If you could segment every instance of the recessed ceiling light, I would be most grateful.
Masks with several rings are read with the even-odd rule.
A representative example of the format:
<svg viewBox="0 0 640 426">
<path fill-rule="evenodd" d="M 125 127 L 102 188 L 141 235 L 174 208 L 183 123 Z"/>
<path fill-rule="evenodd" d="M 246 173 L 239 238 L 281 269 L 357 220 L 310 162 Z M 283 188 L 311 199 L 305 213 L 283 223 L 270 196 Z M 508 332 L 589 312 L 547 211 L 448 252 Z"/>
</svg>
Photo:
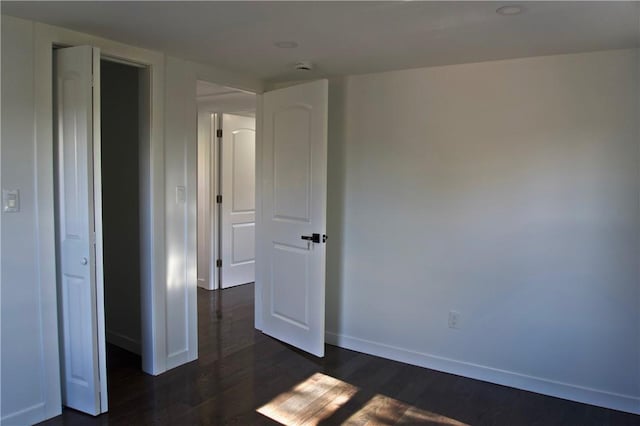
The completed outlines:
<svg viewBox="0 0 640 426">
<path fill-rule="evenodd" d="M 279 48 L 288 49 L 296 48 L 299 46 L 297 42 L 293 41 L 277 41 L 273 43 L 275 44 L 274 45 Z"/>
<path fill-rule="evenodd" d="M 496 14 L 497 13 L 504 16 L 511 16 L 518 15 L 524 12 L 524 7 L 517 5 L 508 5 L 500 7 L 496 10 Z"/>
</svg>

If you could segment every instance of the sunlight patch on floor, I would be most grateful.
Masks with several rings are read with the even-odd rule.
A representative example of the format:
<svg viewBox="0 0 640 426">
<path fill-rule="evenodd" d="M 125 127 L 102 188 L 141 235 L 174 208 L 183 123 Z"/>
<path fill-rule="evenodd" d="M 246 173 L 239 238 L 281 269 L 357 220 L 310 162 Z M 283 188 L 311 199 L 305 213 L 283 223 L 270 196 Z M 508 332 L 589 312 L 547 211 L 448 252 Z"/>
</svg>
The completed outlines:
<svg viewBox="0 0 640 426">
<path fill-rule="evenodd" d="M 270 418 L 284 425 L 316 425 L 325 419 L 329 417 L 348 401 L 357 392 L 358 388 L 345 382 L 320 373 L 316 373 L 289 391 L 281 394 L 271 401 L 258 409 L 257 412 Z"/>
<path fill-rule="evenodd" d="M 382 395 L 374 395 L 364 406 L 345 421 L 344 425 L 392 425 L 403 424 L 407 425 L 424 424 L 438 425 L 467 426 L 466 424 L 451 418 L 424 410 L 412 406 L 397 400 L 393 398 Z"/>
<path fill-rule="evenodd" d="M 316 373 L 290 390 L 279 395 L 268 403 L 257 409 L 257 412 L 285 426 L 304 425 L 317 425 L 328 419 L 357 394 L 359 389 L 351 384 L 321 373 Z M 343 419 L 353 413 L 343 424 L 350 425 L 370 425 L 423 424 L 450 426 L 469 426 L 464 423 L 448 417 L 421 409 L 387 396 L 377 394 L 369 400 L 361 407 L 357 407 L 348 414 L 342 413 Z"/>
</svg>

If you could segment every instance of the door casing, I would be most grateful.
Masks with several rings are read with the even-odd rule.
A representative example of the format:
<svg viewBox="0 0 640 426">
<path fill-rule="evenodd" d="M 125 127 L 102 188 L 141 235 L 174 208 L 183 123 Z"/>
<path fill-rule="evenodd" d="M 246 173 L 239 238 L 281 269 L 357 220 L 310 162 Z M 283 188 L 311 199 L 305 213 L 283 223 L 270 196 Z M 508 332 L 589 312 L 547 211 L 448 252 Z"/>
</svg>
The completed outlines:
<svg viewBox="0 0 640 426">
<path fill-rule="evenodd" d="M 163 174 L 162 159 L 162 86 L 163 60 L 162 55 L 54 27 L 36 24 L 35 84 L 37 165 L 38 175 L 37 197 L 42 208 L 38 209 L 39 221 L 45 225 L 40 231 L 41 246 L 39 260 L 40 268 L 48 270 L 55 276 L 55 235 L 52 216 L 54 195 L 51 183 L 55 165 L 51 152 L 53 145 L 53 102 L 53 48 L 89 44 L 101 49 L 103 59 L 126 63 L 143 68 L 141 83 L 141 166 L 141 184 L 144 190 L 141 196 L 145 203 L 142 224 L 143 233 L 141 257 L 142 275 L 142 347 L 143 371 L 152 374 L 158 374 L 165 370 L 161 362 L 163 329 L 156 325 L 160 313 L 157 308 L 163 303 L 164 289 L 160 287 L 163 282 L 156 277 L 164 275 L 164 247 L 161 221 L 157 220 L 163 209 L 164 189 L 159 174 Z M 58 340 L 57 308 L 44 313 L 49 319 L 46 323 L 48 332 Z M 60 379 L 58 375 L 47 382 L 51 387 L 48 392 L 59 395 Z M 99 149 L 93 149 L 98 167 L 94 171 L 99 177 Z M 106 407 L 106 392 L 102 392 L 102 405 Z M 94 130 L 100 128 L 99 120 L 94 120 Z M 100 185 L 99 180 L 94 180 L 93 185 Z M 101 227 L 96 228 L 98 238 Z M 55 364 L 60 365 L 56 355 Z M 102 367 L 101 375 L 107 369 Z M 102 294 L 100 303 L 104 303 Z"/>
<path fill-rule="evenodd" d="M 202 194 L 198 193 L 198 200 L 207 203 L 206 213 L 208 213 L 202 228 L 205 233 L 206 240 L 205 244 L 208 248 L 207 274 L 202 277 L 198 276 L 198 286 L 210 290 L 217 290 L 218 282 L 216 261 L 219 257 L 218 241 L 222 236 L 218 234 L 217 217 L 218 219 L 216 199 L 218 180 L 217 174 L 221 166 L 221 161 L 216 133 L 223 128 L 221 123 L 223 115 L 232 113 L 220 112 L 220 109 L 209 106 L 202 107 L 198 105 L 198 132 L 202 131 L 206 126 L 209 146 L 204 164 L 200 163 L 201 158 L 198 152 L 198 167 L 205 167 L 201 176 L 201 170 L 198 171 L 198 192 L 201 188 L 201 178 L 205 179 L 209 188 L 208 196 L 201 197 Z M 256 109 L 238 111 L 237 114 L 257 111 L 257 102 L 260 95 L 252 91 L 240 89 L 205 78 L 198 78 L 197 80 L 222 86 L 226 86 L 231 89 L 254 94 L 256 99 Z M 200 267 L 200 253 L 198 252 L 198 267 Z M 256 151 L 258 142 L 258 137 L 256 128 Z M 202 231 L 198 230 L 198 238 Z M 198 243 L 198 251 L 202 244 Z M 198 139 L 198 149 L 201 147 Z M 204 283 L 199 278 L 205 278 Z M 256 203 L 258 198 L 256 192 Z M 203 135 L 198 134 L 198 138 Z"/>
</svg>

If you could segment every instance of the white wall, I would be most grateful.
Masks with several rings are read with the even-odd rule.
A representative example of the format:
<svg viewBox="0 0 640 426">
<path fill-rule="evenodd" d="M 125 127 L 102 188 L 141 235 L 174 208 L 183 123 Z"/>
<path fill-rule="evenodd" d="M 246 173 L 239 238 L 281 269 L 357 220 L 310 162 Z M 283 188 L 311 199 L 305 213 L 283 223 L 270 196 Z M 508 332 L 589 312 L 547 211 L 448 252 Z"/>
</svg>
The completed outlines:
<svg viewBox="0 0 640 426">
<path fill-rule="evenodd" d="M 0 311 L 1 332 L 0 373 L 2 378 L 0 388 L 0 422 L 4 425 L 20 425 L 33 423 L 60 413 L 60 385 L 56 306 L 55 272 L 52 263 L 40 263 L 39 231 L 53 231 L 53 216 L 41 221 L 40 201 L 37 196 L 39 180 L 34 172 L 37 158 L 41 155 L 34 139 L 35 106 L 34 101 L 34 27 L 32 23 L 2 16 L 2 48 L 1 183 L 2 189 L 18 189 L 20 193 L 20 213 L 2 213 Z"/>
<path fill-rule="evenodd" d="M 167 269 L 167 298 L 172 301 L 166 305 L 167 325 L 167 369 L 197 358 L 197 333 L 192 333 L 196 328 L 197 309 L 196 300 L 196 222 L 196 127 L 197 113 L 195 99 L 195 79 L 191 80 L 189 65 L 184 61 L 176 58 L 166 57 L 166 89 L 165 96 L 168 101 L 165 107 L 165 158 Z M 181 188 L 184 192 L 184 199 L 180 201 L 178 192 Z"/>
<path fill-rule="evenodd" d="M 143 277 L 150 279 L 151 287 L 143 289 L 142 314 L 149 328 L 143 330 L 142 345 L 151 347 L 152 355 L 143 366 L 147 372 L 158 374 L 197 357 L 196 292 L 196 138 L 195 134 L 196 114 L 195 86 L 197 78 L 260 93 L 263 85 L 257 80 L 213 67 L 168 57 L 161 53 L 141 49 L 93 36 L 43 24 L 2 16 L 2 188 L 21 189 L 22 212 L 12 215 L 2 214 L 2 337 L 2 405 L 0 414 L 3 424 L 36 423 L 60 412 L 60 392 L 57 332 L 53 212 L 53 182 L 51 54 L 52 43 L 71 45 L 89 44 L 97 46 L 108 56 L 125 58 L 151 67 L 148 89 L 152 102 L 149 119 L 151 144 L 143 147 L 141 154 L 149 159 L 142 167 L 148 172 L 146 184 L 151 187 L 150 198 L 143 203 L 143 245 L 147 254 L 141 259 Z M 184 203 L 176 199 L 176 187 L 185 187 Z"/>
<path fill-rule="evenodd" d="M 349 348 L 467 376 L 580 401 L 640 413 L 640 158 L 638 88 L 638 50 L 621 50 L 460 65 L 347 77 L 332 83 L 330 113 L 327 320 L 328 340 Z M 460 329 L 448 328 L 448 311 L 460 311 Z"/>
<path fill-rule="evenodd" d="M 197 302 L 196 298 L 197 276 L 197 124 L 196 81 L 202 80 L 247 91 L 262 92 L 262 85 L 260 81 L 235 73 L 165 55 L 164 85 L 165 89 L 164 124 L 165 222 L 166 254 L 166 286 L 167 302 L 165 306 L 166 324 L 166 369 L 170 369 L 197 358 Z M 178 189 L 184 187 L 185 195 L 184 202 L 179 200 Z"/>
</svg>

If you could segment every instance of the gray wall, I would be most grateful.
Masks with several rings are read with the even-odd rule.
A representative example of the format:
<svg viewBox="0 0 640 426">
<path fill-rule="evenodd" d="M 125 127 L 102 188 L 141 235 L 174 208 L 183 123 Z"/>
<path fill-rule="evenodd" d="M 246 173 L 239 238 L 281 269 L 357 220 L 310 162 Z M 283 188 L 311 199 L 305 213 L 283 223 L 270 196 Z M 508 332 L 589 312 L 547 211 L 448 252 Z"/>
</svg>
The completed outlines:
<svg viewBox="0 0 640 426">
<path fill-rule="evenodd" d="M 139 123 L 138 119 L 139 79 L 139 68 L 107 61 L 101 61 L 101 111 L 102 175 L 104 254 L 104 280 L 106 333 L 107 341 L 140 354 L 141 328 L 140 275 L 139 162 Z"/>
<path fill-rule="evenodd" d="M 39 180 L 35 172 L 40 165 L 44 170 L 52 171 L 52 164 L 38 164 L 39 150 L 34 141 L 35 106 L 34 101 L 34 27 L 28 22 L 3 16 L 1 40 L 2 63 L 1 118 L 1 184 L 3 189 L 18 189 L 20 193 L 20 213 L 2 213 L 1 229 L 0 342 L 0 374 L 2 378 L 0 388 L 0 424 L 23 424 L 34 423 L 60 412 L 60 392 L 55 280 L 53 265 L 53 252 L 48 253 L 52 262 L 48 265 L 37 262 L 42 249 L 39 232 L 48 231 L 53 232 L 53 213 L 44 221 L 42 215 L 47 213 L 39 209 L 38 188 Z M 49 180 L 51 194 L 54 186 Z M 56 333 L 48 333 L 52 328 Z"/>
<path fill-rule="evenodd" d="M 419 69 L 348 77 L 332 82 L 330 112 L 327 316 L 328 340 L 346 347 L 476 378 L 640 413 L 640 147 L 638 125 L 638 50 L 620 50 Z M 460 328 L 448 328 L 449 310 L 460 312 Z"/>
</svg>

